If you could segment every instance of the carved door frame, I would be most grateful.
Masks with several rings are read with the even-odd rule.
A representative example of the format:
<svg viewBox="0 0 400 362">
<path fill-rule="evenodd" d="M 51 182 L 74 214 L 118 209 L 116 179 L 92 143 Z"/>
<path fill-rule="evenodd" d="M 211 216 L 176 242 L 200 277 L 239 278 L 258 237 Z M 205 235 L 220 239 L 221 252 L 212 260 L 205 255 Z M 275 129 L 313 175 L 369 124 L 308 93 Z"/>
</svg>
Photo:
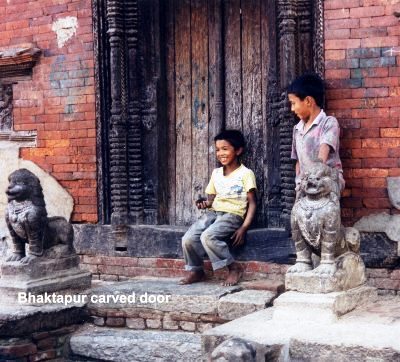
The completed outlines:
<svg viewBox="0 0 400 362">
<path fill-rule="evenodd" d="M 163 46 L 165 23 L 168 19 L 163 16 L 168 9 L 169 1 L 155 0 L 100 0 L 93 2 L 93 10 L 95 45 L 95 74 L 96 88 L 99 221 L 103 224 L 119 225 L 168 223 L 168 184 L 166 168 L 167 124 L 159 120 L 166 120 L 165 63 L 166 51 Z M 268 94 L 269 104 L 268 114 L 271 124 L 280 140 L 278 144 L 268 146 L 271 155 L 279 153 L 279 168 L 274 177 L 279 178 L 279 184 L 270 196 L 271 203 L 268 207 L 272 217 L 279 217 L 279 225 L 288 227 L 290 211 L 294 201 L 294 167 L 290 158 L 291 138 L 294 121 L 287 104 L 285 90 L 286 86 L 300 73 L 311 68 L 320 75 L 324 75 L 323 18 L 323 0 L 260 0 L 268 2 L 268 10 L 276 12 L 276 24 L 271 28 L 276 57 L 270 66 Z M 157 151 L 154 155 L 145 154 L 142 149 L 149 144 L 155 146 Z M 216 6 L 221 6 L 223 0 L 207 0 L 215 2 Z M 303 63 L 303 59 L 307 59 L 308 64 Z"/>
</svg>

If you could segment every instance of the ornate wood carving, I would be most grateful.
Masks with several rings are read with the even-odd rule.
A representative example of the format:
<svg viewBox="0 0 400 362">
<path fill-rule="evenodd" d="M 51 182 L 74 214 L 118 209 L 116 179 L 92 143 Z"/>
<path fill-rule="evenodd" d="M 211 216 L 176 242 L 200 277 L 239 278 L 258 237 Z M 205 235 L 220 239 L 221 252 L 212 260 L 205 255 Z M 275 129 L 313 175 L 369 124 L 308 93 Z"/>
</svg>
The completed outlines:
<svg viewBox="0 0 400 362">
<path fill-rule="evenodd" d="M 277 104 L 279 116 L 279 143 L 280 165 L 280 191 L 281 195 L 280 200 L 282 205 L 281 224 L 288 228 L 290 213 L 294 202 L 295 194 L 294 189 L 295 185 L 294 181 L 295 177 L 294 164 L 291 159 L 292 131 L 294 125 L 297 121 L 291 113 L 287 103 L 286 87 L 294 78 L 304 72 L 313 70 L 321 72 L 321 63 L 323 59 L 314 59 L 317 53 L 321 55 L 323 46 L 321 34 L 313 31 L 317 23 L 321 30 L 323 19 L 321 18 L 322 0 L 315 3 L 310 0 L 278 0 L 277 4 L 278 22 L 278 33 L 277 37 L 279 42 L 277 54 L 279 61 L 279 76 L 280 102 L 273 101 L 272 105 Z"/>
<path fill-rule="evenodd" d="M 107 16 L 108 28 L 107 32 L 110 48 L 111 90 L 111 106 L 110 115 L 108 123 L 109 127 L 110 157 L 110 179 L 111 187 L 110 191 L 111 199 L 111 223 L 117 225 L 123 225 L 128 223 L 128 185 L 127 150 L 126 93 L 124 57 L 125 53 L 124 34 L 124 9 L 122 1 L 114 0 L 109 0 L 107 4 Z"/>
<path fill-rule="evenodd" d="M 0 84 L 0 132 L 11 132 L 13 123 L 12 113 L 13 105 L 13 92 L 11 84 Z"/>
<path fill-rule="evenodd" d="M 324 55 L 324 15 L 323 11 L 324 7 L 323 0 L 314 0 L 313 17 L 314 20 L 313 25 L 313 64 L 314 70 L 322 79 L 324 76 L 324 66 L 325 62 Z"/>
<path fill-rule="evenodd" d="M 5 78 L 30 75 L 33 67 L 36 63 L 40 56 L 41 50 L 37 48 L 33 47 L 26 47 L 24 48 L 11 48 L 7 50 L 0 51 L 0 78 Z"/>
<path fill-rule="evenodd" d="M 140 95 L 139 91 L 140 83 L 138 70 L 139 68 L 138 45 L 138 27 L 139 18 L 137 1 L 127 1 L 125 8 L 125 18 L 126 38 L 129 70 L 128 71 L 128 132 L 127 136 L 128 162 L 128 178 L 129 186 L 128 190 L 129 204 L 129 222 L 135 224 L 143 221 L 143 191 L 142 168 L 142 156 L 141 152 L 142 146 L 141 130 L 140 107 Z"/>
<path fill-rule="evenodd" d="M 192 6 L 205 6 L 202 1 L 116 0 L 101 0 L 94 3 L 97 38 L 95 51 L 98 57 L 96 75 L 99 97 L 96 101 L 100 115 L 99 121 L 100 189 L 102 222 L 117 225 L 140 223 L 154 224 L 166 219 L 167 213 L 172 224 L 182 219 L 177 210 L 191 207 L 178 201 L 177 194 L 187 197 L 191 204 L 192 195 L 187 192 L 190 182 L 182 182 L 175 187 L 172 183 L 178 179 L 172 159 L 179 148 L 185 149 L 187 140 L 182 133 L 183 118 L 190 102 L 190 92 L 196 95 L 197 89 L 186 85 L 185 81 L 196 83 L 190 68 L 197 58 L 202 65 L 201 51 L 197 53 L 190 43 L 194 39 L 201 43 L 201 37 L 182 32 L 184 18 L 203 24 L 203 13 L 189 12 Z M 292 130 L 296 121 L 289 110 L 285 90 L 287 86 L 297 75 L 312 68 L 319 74 L 323 75 L 323 21 L 322 16 L 323 0 L 267 0 L 267 4 L 262 0 L 260 7 L 268 19 L 265 29 L 260 29 L 265 39 L 264 51 L 271 57 L 264 63 L 260 63 L 264 70 L 262 74 L 263 102 L 263 132 L 263 142 L 267 142 L 265 158 L 267 167 L 264 177 L 263 214 L 267 220 L 258 224 L 270 227 L 286 226 L 294 200 L 294 162 L 290 159 Z M 213 137 L 223 126 L 232 127 L 240 121 L 246 106 L 232 101 L 234 97 L 244 99 L 241 91 L 232 91 L 238 83 L 234 81 L 243 71 L 236 72 L 231 69 L 253 64 L 251 58 L 242 59 L 234 54 L 243 44 L 251 46 L 253 24 L 242 18 L 251 7 L 241 1 L 207 0 L 208 50 L 208 127 L 209 145 L 213 144 Z M 211 150 L 207 163 L 210 170 L 215 166 L 215 160 Z M 243 42 L 231 32 L 248 34 Z M 237 27 L 226 27 L 236 19 Z M 172 204 L 177 207 L 169 213 L 168 206 Z M 244 106 L 236 118 L 236 108 Z M 188 46 L 182 43 L 181 39 L 189 41 Z M 189 172 L 181 163 L 179 168 Z M 239 48 L 229 45 L 238 42 Z M 182 17 L 182 11 L 187 12 L 187 17 Z M 182 160 L 173 158 L 177 165 Z"/>
</svg>

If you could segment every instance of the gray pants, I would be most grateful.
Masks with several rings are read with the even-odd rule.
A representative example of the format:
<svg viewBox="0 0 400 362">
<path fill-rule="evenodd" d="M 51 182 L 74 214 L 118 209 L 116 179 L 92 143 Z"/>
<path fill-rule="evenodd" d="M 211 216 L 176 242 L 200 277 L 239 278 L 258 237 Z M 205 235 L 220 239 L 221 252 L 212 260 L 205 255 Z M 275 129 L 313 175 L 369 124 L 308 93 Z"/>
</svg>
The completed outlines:
<svg viewBox="0 0 400 362">
<path fill-rule="evenodd" d="M 234 262 L 234 260 L 230 252 L 227 244 L 225 240 L 231 236 L 242 224 L 244 220 L 240 216 L 228 213 L 211 211 L 208 211 L 198 219 L 188 230 L 182 238 L 182 245 L 185 262 L 185 269 L 191 271 L 199 271 L 203 269 L 203 257 L 206 252 L 212 264 L 214 270 L 222 268 Z"/>
</svg>

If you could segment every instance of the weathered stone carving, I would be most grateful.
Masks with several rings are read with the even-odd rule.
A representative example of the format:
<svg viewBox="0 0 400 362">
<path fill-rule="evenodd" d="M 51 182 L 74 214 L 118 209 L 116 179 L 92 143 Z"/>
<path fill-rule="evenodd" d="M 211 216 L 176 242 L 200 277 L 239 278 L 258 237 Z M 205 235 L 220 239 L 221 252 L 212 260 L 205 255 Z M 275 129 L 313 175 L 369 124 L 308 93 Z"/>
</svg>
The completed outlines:
<svg viewBox="0 0 400 362">
<path fill-rule="evenodd" d="M 6 221 L 12 240 L 12 253 L 0 267 L 0 303 L 14 303 L 20 293 L 41 294 L 45 292 L 53 292 L 66 289 L 79 290 L 90 287 L 92 274 L 79 268 L 79 257 L 75 252 L 73 245 L 74 232 L 71 224 L 64 217 L 47 217 L 46 207 L 39 178 L 28 169 L 19 169 L 10 174 L 7 191 L 8 203 L 6 211 Z"/>
<path fill-rule="evenodd" d="M 12 240 L 13 252 L 5 261 L 19 261 L 23 264 L 27 264 L 45 253 L 47 257 L 55 258 L 73 253 L 73 227 L 62 217 L 54 217 L 48 218 L 41 185 L 39 180 L 33 173 L 26 169 L 19 169 L 10 174 L 9 179 L 9 185 L 6 192 L 8 199 L 8 206 L 6 210 L 6 221 Z M 28 250 L 26 256 L 25 244 L 28 244 Z M 50 250 L 53 246 L 58 246 L 58 248 Z"/>
<path fill-rule="evenodd" d="M 11 131 L 12 127 L 12 123 L 13 118 L 12 117 L 13 103 L 12 101 L 13 97 L 12 84 L 4 84 L 0 86 L 0 131 Z"/>
<path fill-rule="evenodd" d="M 211 355 L 210 361 L 226 362 L 233 361 L 239 361 L 251 362 L 256 361 L 256 351 L 254 347 L 248 342 L 240 338 L 233 338 L 223 342 L 216 348 L 214 350 Z"/>
<path fill-rule="evenodd" d="M 344 228 L 341 224 L 339 199 L 337 193 L 338 188 L 337 184 L 338 176 L 337 171 L 318 161 L 312 169 L 305 173 L 301 181 L 297 199 L 292 211 L 291 218 L 292 236 L 295 242 L 297 257 L 295 265 L 289 268 L 286 277 L 286 285 L 287 289 L 309 292 L 328 292 L 345 290 L 359 286 L 365 282 L 365 266 L 359 254 L 360 238 L 358 230 L 354 228 Z M 321 259 L 319 265 L 313 269 L 313 254 Z"/>
</svg>

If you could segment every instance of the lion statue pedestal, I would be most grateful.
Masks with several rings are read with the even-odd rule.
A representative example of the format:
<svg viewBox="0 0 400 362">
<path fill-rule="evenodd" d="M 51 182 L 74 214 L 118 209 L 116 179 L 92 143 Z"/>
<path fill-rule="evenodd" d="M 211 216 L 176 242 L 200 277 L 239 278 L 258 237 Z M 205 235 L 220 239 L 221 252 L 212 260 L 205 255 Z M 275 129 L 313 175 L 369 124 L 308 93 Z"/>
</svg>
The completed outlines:
<svg viewBox="0 0 400 362">
<path fill-rule="evenodd" d="M 91 286 L 91 273 L 79 269 L 79 257 L 76 253 L 73 246 L 73 239 L 74 235 L 72 225 L 62 217 L 54 217 L 48 218 L 41 185 L 39 179 L 31 172 L 25 169 L 19 169 L 9 175 L 9 185 L 7 189 L 8 204 L 5 217 L 7 225 L 12 241 L 12 249 L 6 260 L 1 266 L 0 291 L 0 301 L 5 302 L 15 300 L 20 292 L 35 294 L 49 293 L 62 290 L 81 290 Z"/>
</svg>

